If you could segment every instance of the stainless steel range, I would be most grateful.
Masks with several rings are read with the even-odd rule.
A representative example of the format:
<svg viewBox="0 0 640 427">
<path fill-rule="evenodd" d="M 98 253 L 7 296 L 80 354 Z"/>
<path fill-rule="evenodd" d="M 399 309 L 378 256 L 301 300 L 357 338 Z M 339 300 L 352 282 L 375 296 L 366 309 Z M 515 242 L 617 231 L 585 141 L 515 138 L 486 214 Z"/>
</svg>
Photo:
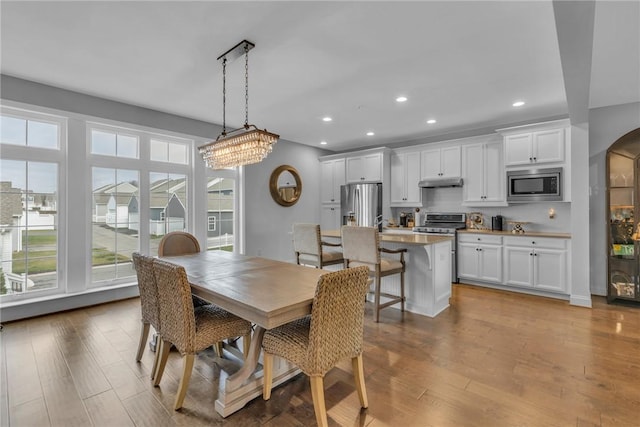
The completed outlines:
<svg viewBox="0 0 640 427">
<path fill-rule="evenodd" d="M 442 235 L 450 236 L 454 238 L 452 245 L 452 258 L 451 262 L 452 268 L 452 282 L 458 283 L 459 281 L 457 274 L 457 262 L 456 258 L 457 242 L 456 234 L 457 230 L 466 229 L 466 213 L 437 213 L 426 213 L 425 219 L 423 224 L 413 228 L 414 232 L 429 234 Z"/>
</svg>

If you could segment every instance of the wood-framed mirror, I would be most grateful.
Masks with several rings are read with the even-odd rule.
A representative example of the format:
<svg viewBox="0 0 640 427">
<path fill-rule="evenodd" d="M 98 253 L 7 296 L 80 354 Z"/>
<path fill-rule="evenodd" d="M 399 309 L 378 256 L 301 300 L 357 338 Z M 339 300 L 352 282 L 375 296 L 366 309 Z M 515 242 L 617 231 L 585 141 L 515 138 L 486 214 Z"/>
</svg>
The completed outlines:
<svg viewBox="0 0 640 427">
<path fill-rule="evenodd" d="M 289 165 L 282 165 L 273 170 L 271 175 L 269 185 L 271 195 L 275 202 L 282 206 L 291 206 L 297 203 L 300 197 L 302 189 L 302 181 L 298 172 L 295 168 Z"/>
</svg>

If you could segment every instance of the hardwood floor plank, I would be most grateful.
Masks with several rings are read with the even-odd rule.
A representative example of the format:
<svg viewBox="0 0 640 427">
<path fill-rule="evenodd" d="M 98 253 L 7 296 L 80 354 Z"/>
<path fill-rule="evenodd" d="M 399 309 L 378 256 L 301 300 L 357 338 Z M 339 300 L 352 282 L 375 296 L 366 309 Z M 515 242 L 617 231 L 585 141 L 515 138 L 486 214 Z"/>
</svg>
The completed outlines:
<svg viewBox="0 0 640 427">
<path fill-rule="evenodd" d="M 83 399 L 98 394 L 111 389 L 111 386 L 98 365 L 88 352 L 83 354 L 77 354 L 65 357 L 71 373 L 72 377 L 79 395 Z"/>
<path fill-rule="evenodd" d="M 151 381 L 150 377 L 144 378 L 139 378 L 124 361 L 120 361 L 101 368 L 106 378 L 117 395 L 119 399 L 124 400 L 140 393 L 148 389 Z"/>
<path fill-rule="evenodd" d="M 73 381 L 71 377 L 63 377 L 42 384 L 49 417 L 52 426 L 69 427 L 83 427 L 91 424 L 90 418 L 80 397 Z M 15 424 L 16 427 L 20 424 Z"/>
<path fill-rule="evenodd" d="M 20 338 L 13 342 L 9 339 L 5 344 L 7 346 L 6 351 L 7 386 L 9 391 L 9 406 L 12 407 L 41 398 L 43 394 L 38 374 L 37 365 L 29 337 L 27 335 L 26 339 Z"/>
<path fill-rule="evenodd" d="M 134 426 L 133 420 L 129 416 L 120 399 L 112 389 L 103 393 L 85 399 L 84 403 L 94 425 L 99 426 L 104 426 L 123 427 Z"/>
<path fill-rule="evenodd" d="M 15 426 L 35 426 L 39 427 L 50 426 L 49 414 L 43 397 L 15 406 L 10 409 L 10 423 L 2 424 L 4 426 L 14 425 Z"/>
<path fill-rule="evenodd" d="M 123 401 L 125 407 L 131 418 L 137 427 L 155 427 L 176 426 L 175 422 L 172 418 L 172 414 L 168 412 L 165 408 L 148 390 Z"/>
</svg>

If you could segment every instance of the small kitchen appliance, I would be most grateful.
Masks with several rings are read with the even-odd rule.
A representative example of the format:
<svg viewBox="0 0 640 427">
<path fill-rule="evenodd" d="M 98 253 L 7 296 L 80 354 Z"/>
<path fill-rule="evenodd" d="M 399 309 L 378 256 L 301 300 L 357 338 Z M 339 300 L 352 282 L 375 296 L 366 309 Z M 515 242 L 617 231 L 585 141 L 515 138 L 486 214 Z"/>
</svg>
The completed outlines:
<svg viewBox="0 0 640 427">
<path fill-rule="evenodd" d="M 492 231 L 502 231 L 503 229 L 503 216 L 499 215 L 497 215 L 492 217 L 492 223 L 491 227 Z"/>
</svg>

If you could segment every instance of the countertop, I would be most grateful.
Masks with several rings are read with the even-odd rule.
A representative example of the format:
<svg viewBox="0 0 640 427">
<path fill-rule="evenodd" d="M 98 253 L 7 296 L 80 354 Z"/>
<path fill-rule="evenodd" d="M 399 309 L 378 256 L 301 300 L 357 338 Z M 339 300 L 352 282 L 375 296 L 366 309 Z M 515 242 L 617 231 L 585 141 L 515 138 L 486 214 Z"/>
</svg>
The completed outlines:
<svg viewBox="0 0 640 427">
<path fill-rule="evenodd" d="M 543 237 L 560 238 L 564 238 L 571 239 L 571 233 L 547 232 L 529 232 L 525 231 L 524 233 L 513 233 L 510 231 L 493 231 L 489 229 L 464 229 L 462 230 L 458 230 L 458 233 L 478 233 L 495 235 L 512 236 L 522 236 Z"/>
<path fill-rule="evenodd" d="M 408 245 L 417 245 L 422 246 L 435 244 L 447 241 L 452 241 L 453 237 L 449 236 L 433 235 L 418 233 L 399 233 L 395 234 L 392 230 L 387 230 L 380 234 L 380 240 L 383 242 L 407 244 Z M 340 230 L 329 230 L 327 231 L 322 231 L 322 236 L 332 238 L 341 238 Z"/>
</svg>

